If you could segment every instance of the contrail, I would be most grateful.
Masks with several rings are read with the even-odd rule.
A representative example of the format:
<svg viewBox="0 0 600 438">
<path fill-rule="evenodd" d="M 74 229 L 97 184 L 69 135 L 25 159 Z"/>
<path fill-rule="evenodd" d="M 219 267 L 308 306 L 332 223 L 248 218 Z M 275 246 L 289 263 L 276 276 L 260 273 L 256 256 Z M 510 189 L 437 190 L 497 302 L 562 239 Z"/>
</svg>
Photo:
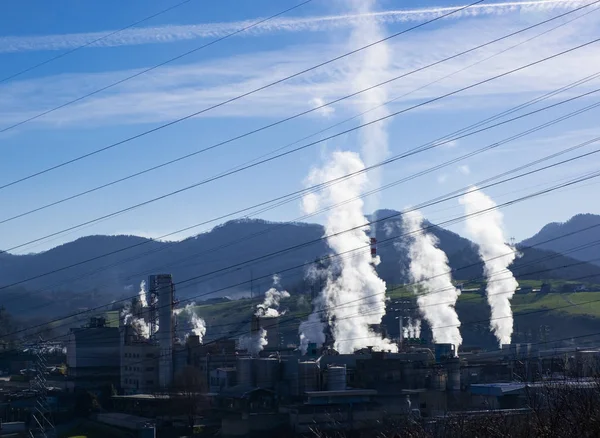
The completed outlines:
<svg viewBox="0 0 600 438">
<path fill-rule="evenodd" d="M 254 36 L 275 33 L 298 32 L 316 32 L 339 29 L 353 28 L 367 17 L 380 24 L 424 21 L 439 16 L 461 7 L 460 5 L 450 7 L 434 7 L 419 9 L 395 10 L 338 15 L 304 17 L 272 20 L 245 32 L 239 36 Z M 170 25 L 151 27 L 133 28 L 97 42 L 88 47 L 108 47 L 176 42 L 187 40 L 221 37 L 238 29 L 257 21 L 257 17 L 251 20 L 232 22 L 222 22 L 191 25 Z M 62 50 L 80 46 L 109 33 L 113 30 L 106 30 L 101 32 L 38 36 L 6 37 L 0 38 L 0 53 L 35 51 Z M 508 2 L 474 5 L 447 18 L 455 19 L 465 17 L 495 16 L 510 13 L 533 11 L 537 12 L 568 9 L 588 4 L 591 0 L 533 0 L 535 1 Z"/>
</svg>

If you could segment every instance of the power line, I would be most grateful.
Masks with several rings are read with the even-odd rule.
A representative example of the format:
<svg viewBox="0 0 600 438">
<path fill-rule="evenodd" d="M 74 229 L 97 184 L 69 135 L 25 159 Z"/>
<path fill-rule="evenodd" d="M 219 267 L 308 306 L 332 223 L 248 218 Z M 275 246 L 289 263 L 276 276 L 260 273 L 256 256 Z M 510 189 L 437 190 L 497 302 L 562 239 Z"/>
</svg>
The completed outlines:
<svg viewBox="0 0 600 438">
<path fill-rule="evenodd" d="M 321 140 L 284 152 L 274 156 L 246 166 L 199 182 L 154 198 L 94 219 L 47 235 L 27 242 L 2 251 L 0 253 L 11 251 L 36 242 L 106 219 L 175 195 L 225 177 L 274 160 L 306 148 L 313 145 L 348 133 L 423 106 L 430 103 L 434 102 L 496 79 L 524 69 L 594 43 L 600 41 L 600 37 L 598 39 L 550 56 L 526 65 L 462 88 L 438 97 L 385 116 L 375 120 L 338 133 Z M 383 162 L 388 163 L 397 160 L 399 158 L 386 160 Z M 586 93 L 580 97 L 592 94 L 599 90 Z"/>
<path fill-rule="evenodd" d="M 118 250 L 89 259 L 82 261 L 60 268 L 41 274 L 31 277 L 27 279 L 16 282 L 0 287 L 0 290 L 4 289 L 33 280 L 39 278 L 55 273 L 86 263 L 90 261 L 99 259 L 108 255 L 117 253 L 122 251 L 128 249 L 153 241 L 154 240 L 148 240 L 119 250 Z M 500 145 L 503 142 L 497 142 L 487 147 L 482 149 L 483 150 Z M 531 129 L 521 134 L 511 137 L 511 139 L 519 138 L 523 134 L 532 131 Z M 535 128 L 531 128 L 535 130 L 547 125 L 552 122 L 547 122 Z M 554 120 L 560 120 L 568 116 L 563 116 Z M 578 110 L 571 114 L 577 114 L 582 110 Z M 541 110 L 537 110 L 533 112 L 537 112 Z M 386 162 L 390 162 L 390 160 L 386 160 Z M 555 104 L 551 106 L 558 105 Z M 594 104 L 593 106 L 599 104 Z M 523 117 L 522 115 L 518 117 Z M 161 237 L 166 237 L 165 235 Z M 322 238 L 318 240 L 322 240 Z"/>
<path fill-rule="evenodd" d="M 522 313 L 516 315 L 517 317 L 526 316 L 532 314 L 543 313 L 570 307 L 583 305 L 583 304 L 599 302 L 600 300 L 592 300 L 586 303 L 575 303 L 562 306 L 551 307 Z M 244 333 L 245 332 L 239 332 L 235 335 L 229 335 L 200 345 L 206 346 L 229 338 L 230 339 L 234 338 Z M 470 321 L 461 325 L 464 326 L 471 324 L 478 324 L 484 322 L 490 322 L 497 319 L 504 319 L 507 317 L 497 317 L 476 321 Z M 594 333 L 575 337 L 571 336 L 564 339 L 550 341 L 554 343 L 564 340 L 571 340 L 576 338 L 580 338 L 600 335 L 600 331 L 599 333 Z M 349 315 L 351 316 L 342 317 L 342 319 L 358 317 L 363 315 Z M 354 340 L 361 338 L 355 338 L 351 339 L 346 339 L 336 340 L 339 342 Z M 66 335 L 61 335 L 49 340 L 46 340 L 47 342 L 58 339 Z M 151 359 L 145 359 L 140 361 L 140 363 L 150 360 L 154 360 L 155 358 Z M 364 339 L 371 339 L 377 336 L 375 333 L 374 335 Z M 540 341 L 539 344 L 547 344 L 547 341 Z M 456 325 L 446 326 L 449 327 L 456 327 Z M 441 329 L 446 327 L 437 327 Z M 293 319 L 297 319 L 295 316 Z M 85 331 L 85 328 L 81 329 Z"/>
<path fill-rule="evenodd" d="M 257 212 L 253 212 L 252 216 L 292 201 L 299 198 L 301 194 L 306 193 L 306 190 L 311 190 L 318 189 L 320 185 L 319 185 L 264 202 L 223 216 L 182 229 L 154 239 L 150 239 L 147 243 L 177 234 L 217 220 L 223 219 L 243 212 L 248 211 L 263 205 L 271 204 L 276 201 L 281 200 L 281 202 L 262 209 Z M 594 74 L 567 86 L 541 96 L 497 115 L 470 126 L 472 127 L 481 126 L 492 120 L 495 120 L 499 118 L 503 115 L 509 114 L 532 104 L 540 101 L 557 94 L 576 85 L 589 80 L 599 75 L 599 73 Z M 509 174 L 522 169 L 571 151 L 595 142 L 596 138 L 587 142 L 585 142 L 544 158 L 538 161 L 525 165 L 501 175 L 488 179 L 476 184 L 482 184 L 504 175 Z M 175 244 L 173 243 L 164 243 L 162 247 L 160 248 L 149 251 L 139 256 L 123 260 L 123 262 L 138 258 L 139 257 L 161 251 Z M 454 133 L 432 142 L 428 143 L 430 145 L 440 145 L 442 140 L 445 138 L 450 138 L 448 141 L 454 141 L 450 137 L 456 133 L 465 132 L 470 128 L 464 128 Z M 362 195 L 360 196 L 363 197 L 380 190 L 382 190 L 396 185 L 406 180 L 402 179 Z M 244 238 L 242 240 L 260 235 L 275 229 L 278 227 L 276 226 L 272 227 L 272 228 L 259 233 L 255 233 Z M 295 219 L 296 221 L 305 219 L 318 213 L 305 215 Z M 116 252 L 111 252 L 102 256 L 113 255 Z M 133 247 L 127 247 L 117 252 L 128 249 Z M 435 170 L 440 167 L 437 167 L 429 170 Z M 495 125 L 488 128 L 492 128 L 499 125 Z M 418 150 L 419 148 L 415 148 L 412 150 Z M 325 209 L 322 211 L 326 211 L 329 209 Z M 83 278 L 81 276 L 76 278 Z M 421 147 L 427 146 L 427 144 Z M 219 248 L 214 248 L 218 250 Z M 118 264 L 122 262 L 117 262 Z M 466 156 L 461 157 L 465 158 Z"/>
<path fill-rule="evenodd" d="M 178 162 L 265 130 L 342 101 L 416 73 L 471 52 L 539 26 L 600 2 L 599 0 L 588 4 L 530 26 L 459 53 L 395 77 L 385 81 L 302 112 L 218 143 L 174 159 L 129 175 L 44 205 L 0 221 L 0 224 L 43 210 L 106 188 Z M 395 101 L 402 97 L 425 88 L 442 80 L 508 51 L 583 17 L 599 9 L 596 8 L 583 14 L 510 47 L 503 50 L 483 60 L 478 61 L 449 75 L 429 83 L 401 96 L 384 103 L 362 113 L 363 115 L 380 107 Z M 360 116 L 354 116 L 332 126 L 338 126 Z M 319 131 L 319 133 L 327 131 L 332 127 Z M 304 138 L 309 139 L 316 134 Z M 5 187 L 0 185 L 0 189 Z"/>
<path fill-rule="evenodd" d="M 477 4 L 481 3 L 486 0 L 479 0 L 466 6 L 461 7 L 448 13 L 393 34 L 381 39 L 308 68 L 265 85 L 203 109 L 163 124 L 151 129 L 129 137 L 125 139 L 59 164 L 3 185 L 0 188 L 1 189 L 11 186 L 57 169 L 97 154 L 113 148 L 120 145 L 145 136 L 212 110 L 221 107 L 238 100 L 294 78 L 362 51 L 386 41 L 439 20 Z"/>
<path fill-rule="evenodd" d="M 555 157 L 600 140 L 600 137 L 580 144 L 522 166 L 512 171 L 508 171 L 474 184 L 483 190 L 492 186 L 504 183 L 519 178 L 526 176 L 579 159 L 587 157 L 599 152 L 600 150 L 597 150 L 584 154 L 541 168 L 519 175 L 516 177 L 501 181 L 496 184 L 481 186 L 483 184 L 495 180 L 502 176 L 508 175 L 515 172 Z M 155 268 L 132 274 L 125 278 L 130 279 L 138 275 L 151 272 L 160 269 L 178 264 L 181 262 L 202 254 L 215 251 L 239 242 L 240 238 L 232 243 L 211 248 L 204 250 L 199 253 L 178 262 L 168 264 L 162 267 Z M 140 256 L 135 256 L 128 259 L 120 261 L 77 277 L 78 279 L 103 270 L 111 266 L 120 265 L 129 260 L 136 259 Z M 423 208 L 423 206 L 430 206 L 440 202 L 444 202 L 452 198 L 439 197 L 428 203 L 423 203 L 414 208 Z M 340 203 L 326 207 L 321 211 L 326 211 L 353 200 L 349 199 Z M 247 236 L 247 238 L 252 238 L 270 231 L 278 227 L 275 227 Z M 451 192 L 448 196 L 455 194 L 461 194 L 470 187 L 467 187 Z M 293 220 L 293 222 L 318 214 L 320 212 L 316 212 Z M 596 227 L 596 225 L 582 229 L 584 231 Z M 46 307 L 48 304 L 45 304 L 36 308 Z M 155 249 L 147 253 L 152 253 L 157 252 Z M 371 194 L 374 191 L 364 194 L 365 195 Z M 354 199 L 358 199 L 364 196 L 362 195 Z M 382 220 L 390 220 L 387 217 Z M 61 282 L 56 285 L 65 284 Z M 49 286 L 46 290 L 54 286 Z M 541 243 L 547 243 L 547 241 Z"/>
<path fill-rule="evenodd" d="M 169 59 L 151 67 L 145 69 L 105 86 L 77 98 L 28 118 L 0 130 L 0 133 L 2 133 L 49 114 L 102 92 L 135 78 L 177 60 L 222 41 L 244 32 L 282 15 L 283 15 L 309 3 L 314 0 L 306 0 L 292 7 L 243 27 L 222 37 L 220 37 L 209 42 L 177 56 Z"/>
<path fill-rule="evenodd" d="M 400 238 L 419 232 L 424 232 L 431 229 L 439 228 L 440 226 L 458 222 L 463 220 L 471 216 L 477 216 L 493 210 L 524 201 L 542 194 L 546 193 L 593 178 L 600 176 L 600 172 L 596 172 L 595 174 L 584 176 L 567 183 L 561 184 L 555 187 L 540 191 L 484 210 L 455 218 L 436 225 L 430 225 L 419 230 L 402 234 L 382 240 L 379 244 L 391 243 Z M 180 304 L 184 302 L 214 294 L 238 286 L 249 283 L 245 281 L 240 283 L 232 285 L 193 297 L 184 300 L 180 300 Z M 353 253 L 359 250 L 370 248 L 369 244 L 355 249 L 323 257 L 324 260 L 331 259 Z M 260 277 L 256 279 L 268 278 L 275 274 L 291 271 L 314 264 L 314 262 L 309 262 Z M 189 282 L 215 273 L 221 272 L 224 270 L 218 270 L 210 273 L 189 278 L 185 280 L 174 283 L 174 285 L 189 284 Z M 104 305 L 96 308 L 75 314 L 58 320 L 65 319 L 105 307 L 108 305 Z M 243 263 L 246 264 L 254 262 L 259 259 L 253 259 Z M 273 257 L 273 253 L 260 257 L 263 258 Z M 109 305 L 128 300 L 124 299 L 108 304 Z M 232 265 L 228 269 L 236 267 L 238 265 Z M 390 220 L 387 217 L 382 220 Z"/>
<path fill-rule="evenodd" d="M 86 47 L 90 46 L 108 38 L 152 19 L 186 4 L 193 0 L 185 0 L 176 4 L 126 26 L 114 31 L 108 33 L 104 35 L 67 51 L 46 60 L 10 75 L 1 79 L 0 78 L 0 83 L 8 81 L 33 70 L 47 64 L 64 57 Z"/>
</svg>

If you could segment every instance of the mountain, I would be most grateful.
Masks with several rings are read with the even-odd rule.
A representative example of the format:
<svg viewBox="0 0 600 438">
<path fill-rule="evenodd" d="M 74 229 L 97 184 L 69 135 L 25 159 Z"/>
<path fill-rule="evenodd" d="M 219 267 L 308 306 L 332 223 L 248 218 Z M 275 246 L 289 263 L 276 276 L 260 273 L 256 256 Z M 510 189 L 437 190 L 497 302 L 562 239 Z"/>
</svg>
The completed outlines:
<svg viewBox="0 0 600 438">
<path fill-rule="evenodd" d="M 12 286 L 0 288 L 1 302 L 12 312 L 41 316 L 52 316 L 81 308 L 88 308 L 136 294 L 141 281 L 152 273 L 167 272 L 173 274 L 178 298 L 207 299 L 226 296 L 234 298 L 264 292 L 272 285 L 272 273 L 280 272 L 282 285 L 292 292 L 308 289 L 305 277 L 307 266 L 329 252 L 326 242 L 320 239 L 325 232 L 321 225 L 302 223 L 273 223 L 262 220 L 235 220 L 216 227 L 209 232 L 178 242 L 158 242 L 135 236 L 94 236 L 84 237 L 39 254 L 19 255 L 3 254 L 0 260 L 0 276 L 3 285 Z M 397 237 L 402 235 L 402 220 L 397 211 L 381 210 L 376 213 L 377 222 L 375 228 L 381 262 L 377 269 L 381 277 L 389 284 L 399 284 L 407 281 L 408 264 L 405 239 Z M 587 275 L 598 276 L 587 280 L 600 282 L 600 267 L 583 263 L 570 268 L 560 268 L 577 262 L 572 259 L 535 248 L 522 248 L 523 255 L 515 262 L 514 269 L 518 275 L 528 279 L 572 279 Z M 448 255 L 452 269 L 470 267 L 457 271 L 455 278 L 463 281 L 482 276 L 482 268 L 475 246 L 468 240 L 454 233 L 427 223 L 440 242 L 440 246 Z M 25 278 L 35 278 L 31 281 L 20 283 Z"/>
<path fill-rule="evenodd" d="M 561 253 L 566 253 L 577 246 L 592 244 L 587 247 L 579 250 L 568 253 L 569 257 L 588 262 L 600 266 L 599 251 L 599 245 L 592 245 L 597 242 L 600 243 L 600 215 L 586 214 L 580 214 L 575 216 L 563 223 L 551 223 L 546 225 L 536 234 L 530 238 L 521 242 L 520 247 L 528 247 L 534 244 L 538 248 Z"/>
</svg>

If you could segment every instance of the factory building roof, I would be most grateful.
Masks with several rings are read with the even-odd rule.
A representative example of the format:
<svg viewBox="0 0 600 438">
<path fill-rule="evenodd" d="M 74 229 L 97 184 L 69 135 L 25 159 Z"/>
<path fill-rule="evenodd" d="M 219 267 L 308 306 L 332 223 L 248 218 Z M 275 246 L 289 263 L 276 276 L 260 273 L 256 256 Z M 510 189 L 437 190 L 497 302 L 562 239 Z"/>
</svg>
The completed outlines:
<svg viewBox="0 0 600 438">
<path fill-rule="evenodd" d="M 503 395 L 516 394 L 523 390 L 527 386 L 522 383 L 514 383 L 501 383 L 479 384 L 474 384 L 470 385 L 470 390 L 472 394 L 482 395 L 503 396 Z"/>
<path fill-rule="evenodd" d="M 508 382 L 504 383 L 473 384 L 469 386 L 472 394 L 481 395 L 500 396 L 518 394 L 527 388 L 562 387 L 567 386 L 571 388 L 580 388 L 578 389 L 594 388 L 598 387 L 598 383 L 592 380 L 557 380 L 552 381 L 548 381 L 532 383 Z"/>
<path fill-rule="evenodd" d="M 350 390 L 324 391 L 308 391 L 304 393 L 309 397 L 336 397 L 345 396 L 349 397 L 358 396 L 373 396 L 378 394 L 377 390 L 367 389 L 348 389 Z"/>
</svg>

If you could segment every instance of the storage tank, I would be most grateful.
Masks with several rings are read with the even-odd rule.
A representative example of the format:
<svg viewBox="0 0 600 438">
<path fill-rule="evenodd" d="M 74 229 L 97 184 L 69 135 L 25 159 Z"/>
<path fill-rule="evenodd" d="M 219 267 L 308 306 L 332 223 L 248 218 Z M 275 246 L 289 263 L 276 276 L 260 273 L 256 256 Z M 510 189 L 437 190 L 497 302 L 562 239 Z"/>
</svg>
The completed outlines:
<svg viewBox="0 0 600 438">
<path fill-rule="evenodd" d="M 328 373 L 327 390 L 332 391 L 344 391 L 346 388 L 346 366 L 330 366 L 328 369 Z"/>
<path fill-rule="evenodd" d="M 237 360 L 236 368 L 238 384 L 244 387 L 254 387 L 254 369 L 253 365 L 254 359 L 247 357 L 239 358 Z"/>
<path fill-rule="evenodd" d="M 298 375 L 300 391 L 301 394 L 308 391 L 317 391 L 319 388 L 318 381 L 319 373 L 319 369 L 318 364 L 314 361 L 299 362 L 299 373 Z"/>
<path fill-rule="evenodd" d="M 279 360 L 275 358 L 263 358 L 254 360 L 256 381 L 256 386 L 262 388 L 274 388 L 279 379 Z"/>
</svg>

